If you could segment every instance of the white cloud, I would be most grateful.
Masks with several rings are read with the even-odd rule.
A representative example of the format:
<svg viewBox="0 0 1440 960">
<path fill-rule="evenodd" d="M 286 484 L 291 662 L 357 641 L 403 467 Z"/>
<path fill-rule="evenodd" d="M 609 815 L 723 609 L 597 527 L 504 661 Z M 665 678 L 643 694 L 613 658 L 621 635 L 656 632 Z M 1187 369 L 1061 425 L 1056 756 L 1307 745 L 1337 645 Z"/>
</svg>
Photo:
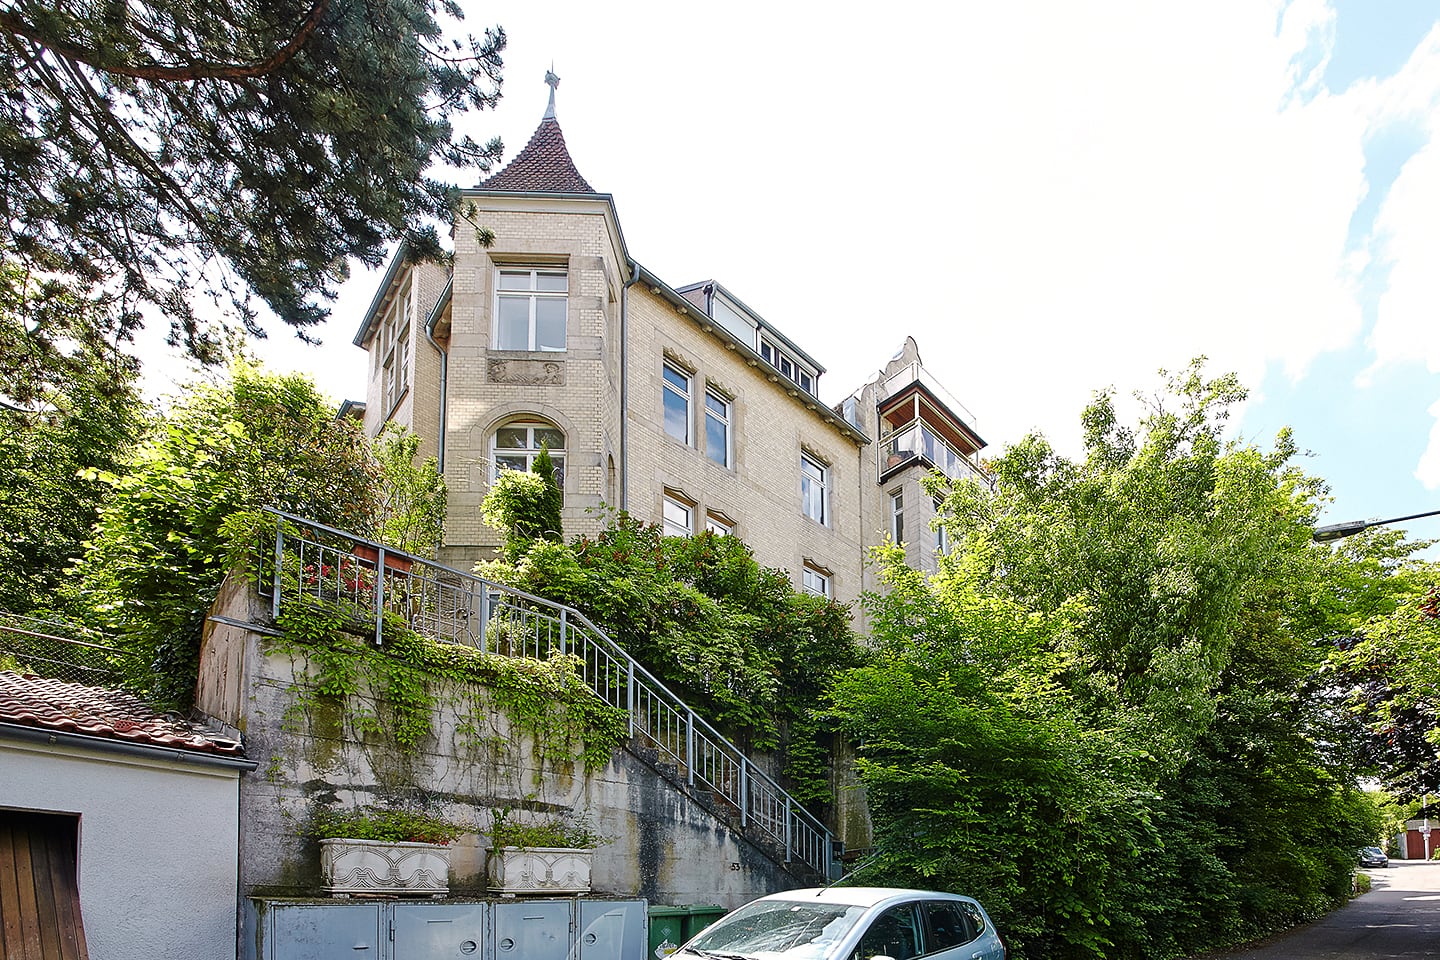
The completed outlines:
<svg viewBox="0 0 1440 960">
<path fill-rule="evenodd" d="M 1440 401 L 1436 401 L 1427 411 L 1436 421 L 1431 430 L 1427 448 L 1420 458 L 1415 471 L 1415 477 L 1428 490 L 1440 489 Z"/>
<path fill-rule="evenodd" d="M 1296 378 L 1319 353 L 1352 343 L 1362 328 L 1356 281 L 1368 255 L 1345 249 L 1350 218 L 1365 192 L 1362 145 L 1377 111 L 1422 110 L 1424 100 L 1408 88 L 1363 84 L 1334 95 L 1318 81 L 1337 23 L 1323 0 L 1076 4 L 1038 1 L 1001 4 L 680 4 L 502 3 L 474 10 L 471 28 L 499 21 L 510 34 L 503 108 L 468 124 L 478 134 L 502 133 L 512 156 L 534 129 L 546 100 L 540 77 L 553 60 L 561 78 L 558 113 L 579 168 L 597 189 L 613 192 L 633 256 L 675 284 L 713 275 L 830 367 L 821 390 L 835 400 L 869 376 L 909 332 L 917 337 L 928 366 L 979 416 L 981 433 L 998 446 L 1036 425 L 1066 446 L 1078 440 L 1078 414 L 1092 389 L 1150 387 L 1157 367 L 1179 368 L 1201 352 L 1254 386 L 1274 363 Z M 358 396 L 364 359 L 348 342 L 375 280 L 355 281 L 324 353 L 297 362 L 332 367 L 339 392 Z M 1440 63 L 1432 51 L 1405 68 L 1418 79 Z"/>
</svg>

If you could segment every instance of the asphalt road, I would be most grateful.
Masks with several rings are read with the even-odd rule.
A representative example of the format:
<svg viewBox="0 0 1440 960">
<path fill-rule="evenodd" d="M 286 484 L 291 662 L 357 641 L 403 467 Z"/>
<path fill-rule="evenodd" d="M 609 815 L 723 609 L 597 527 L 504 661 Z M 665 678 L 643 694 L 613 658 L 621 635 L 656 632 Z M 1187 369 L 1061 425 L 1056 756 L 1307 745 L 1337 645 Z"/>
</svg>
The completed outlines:
<svg viewBox="0 0 1440 960">
<path fill-rule="evenodd" d="M 1224 954 L 1225 960 L 1381 960 L 1385 958 L 1440 958 L 1440 861 L 1392 861 L 1392 867 L 1362 871 L 1372 878 L 1372 890 L 1318 922 L 1257 947 Z"/>
</svg>

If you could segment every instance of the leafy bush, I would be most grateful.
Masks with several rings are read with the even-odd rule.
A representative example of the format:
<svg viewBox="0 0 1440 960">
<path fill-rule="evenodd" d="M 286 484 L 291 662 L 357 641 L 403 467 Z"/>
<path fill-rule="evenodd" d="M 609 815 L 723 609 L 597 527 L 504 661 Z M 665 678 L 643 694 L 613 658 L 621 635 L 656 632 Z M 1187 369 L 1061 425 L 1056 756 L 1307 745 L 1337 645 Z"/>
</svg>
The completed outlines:
<svg viewBox="0 0 1440 960">
<path fill-rule="evenodd" d="M 830 797 L 826 749 L 816 747 L 828 737 L 815 713 L 832 674 L 860 661 L 860 650 L 850 626 L 848 609 L 827 599 L 797 591 L 784 571 L 761 567 L 745 543 L 731 536 L 664 537 L 659 527 L 622 515 L 594 538 L 581 537 L 568 544 L 533 541 L 518 562 L 492 562 L 476 566 L 480 575 L 578 608 L 716 727 L 745 746 L 784 750 L 787 780 L 800 798 L 825 803 Z"/>
<path fill-rule="evenodd" d="M 469 826 L 419 812 L 368 806 L 356 810 L 346 811 L 333 811 L 325 809 L 317 811 L 305 831 L 305 835 L 320 839 L 337 838 L 391 842 L 412 842 L 438 844 L 448 844 L 473 830 Z"/>
<path fill-rule="evenodd" d="M 490 835 L 492 850 L 507 847 L 592 849 L 610 842 L 612 838 L 595 833 L 584 815 L 547 816 L 535 822 L 521 823 L 511 818 L 515 812 L 510 808 L 494 810 Z"/>
<path fill-rule="evenodd" d="M 118 644 L 137 656 L 144 672 L 130 678 L 160 701 L 183 706 L 192 700 L 203 620 L 226 574 L 252 546 L 261 523 L 260 507 L 271 506 L 343 529 L 364 530 L 374 514 L 375 467 L 366 442 L 352 422 L 335 419 L 333 408 L 309 379 L 297 375 L 271 376 L 246 363 L 236 363 L 226 384 L 196 386 L 157 422 L 119 470 L 97 474 L 111 488 L 77 572 L 100 622 L 114 632 Z"/>
</svg>

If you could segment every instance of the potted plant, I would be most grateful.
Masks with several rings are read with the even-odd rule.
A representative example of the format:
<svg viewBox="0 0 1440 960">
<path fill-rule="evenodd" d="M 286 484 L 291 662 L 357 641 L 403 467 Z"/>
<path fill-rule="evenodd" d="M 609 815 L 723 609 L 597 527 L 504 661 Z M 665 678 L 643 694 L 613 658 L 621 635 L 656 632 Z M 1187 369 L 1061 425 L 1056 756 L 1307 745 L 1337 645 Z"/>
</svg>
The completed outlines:
<svg viewBox="0 0 1440 960">
<path fill-rule="evenodd" d="M 490 891 L 507 896 L 527 895 L 586 894 L 591 889 L 591 862 L 594 848 L 611 841 L 592 830 L 585 816 L 574 817 L 548 816 L 534 822 L 522 823 L 512 818 L 512 811 L 508 808 L 495 811 L 490 834 L 491 843 L 487 871 Z"/>
<path fill-rule="evenodd" d="M 334 896 L 385 895 L 444 896 L 448 891 L 451 842 L 470 830 L 463 825 L 422 813 L 365 806 L 355 811 L 319 811 L 306 832 L 320 840 L 322 881 L 325 891 Z"/>
</svg>

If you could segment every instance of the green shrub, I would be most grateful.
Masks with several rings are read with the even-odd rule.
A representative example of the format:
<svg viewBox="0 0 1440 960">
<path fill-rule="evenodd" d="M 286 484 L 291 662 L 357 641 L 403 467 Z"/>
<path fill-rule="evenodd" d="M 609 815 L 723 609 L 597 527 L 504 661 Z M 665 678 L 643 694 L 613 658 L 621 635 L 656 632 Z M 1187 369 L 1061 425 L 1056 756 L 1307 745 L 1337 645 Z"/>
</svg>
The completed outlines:
<svg viewBox="0 0 1440 960">
<path fill-rule="evenodd" d="M 587 816 L 565 816 L 551 815 L 531 823 L 519 823 L 512 819 L 513 810 L 509 807 L 493 811 L 493 819 L 490 835 L 493 850 L 507 847 L 595 849 L 613 839 L 592 831 Z"/>
<path fill-rule="evenodd" d="M 447 845 L 467 833 L 474 832 L 469 826 L 420 812 L 366 806 L 352 811 L 320 810 L 314 815 L 304 834 L 318 839 L 337 838 L 391 842 L 415 842 Z"/>
</svg>

